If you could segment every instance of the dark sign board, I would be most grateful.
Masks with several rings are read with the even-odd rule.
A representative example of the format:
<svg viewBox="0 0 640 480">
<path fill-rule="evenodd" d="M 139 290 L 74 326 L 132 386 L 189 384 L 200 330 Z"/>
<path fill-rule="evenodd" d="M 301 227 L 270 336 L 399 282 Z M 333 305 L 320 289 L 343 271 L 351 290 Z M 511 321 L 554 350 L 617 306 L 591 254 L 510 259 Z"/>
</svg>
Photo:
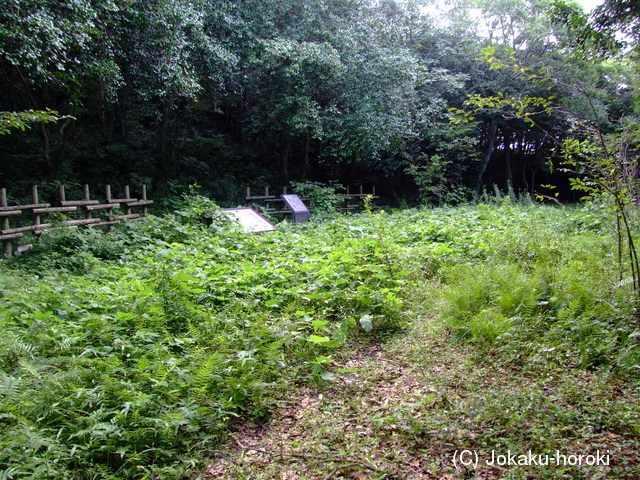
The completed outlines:
<svg viewBox="0 0 640 480">
<path fill-rule="evenodd" d="M 293 215 L 293 223 L 302 223 L 307 221 L 310 217 L 310 212 L 309 210 L 299 197 L 298 195 L 294 194 L 282 194 L 281 197 L 284 202 L 288 208 L 292 211 Z"/>
</svg>

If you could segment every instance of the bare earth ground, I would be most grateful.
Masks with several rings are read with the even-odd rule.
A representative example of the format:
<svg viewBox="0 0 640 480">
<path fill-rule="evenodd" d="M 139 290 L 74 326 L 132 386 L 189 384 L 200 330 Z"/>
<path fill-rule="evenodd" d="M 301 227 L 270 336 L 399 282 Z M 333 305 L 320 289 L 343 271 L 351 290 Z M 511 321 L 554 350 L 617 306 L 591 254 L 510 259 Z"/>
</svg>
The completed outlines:
<svg viewBox="0 0 640 480">
<path fill-rule="evenodd" d="M 452 343 L 446 333 L 429 327 L 429 318 L 385 344 L 362 346 L 351 352 L 350 358 L 336 359 L 337 380 L 324 389 L 300 387 L 275 411 L 270 421 L 263 425 L 245 424 L 232 434 L 232 439 L 212 461 L 204 476 L 219 479 L 315 479 L 413 479 L 586 478 L 640 478 L 638 383 L 556 364 L 548 357 L 535 364 L 505 366 L 483 357 L 469 345 Z M 598 453 L 609 454 L 596 465 L 488 465 L 492 449 L 497 454 L 538 454 L 585 455 L 585 462 L 592 461 Z M 465 466 L 454 462 L 463 450 L 463 462 L 471 464 L 478 453 L 478 463 Z"/>
</svg>

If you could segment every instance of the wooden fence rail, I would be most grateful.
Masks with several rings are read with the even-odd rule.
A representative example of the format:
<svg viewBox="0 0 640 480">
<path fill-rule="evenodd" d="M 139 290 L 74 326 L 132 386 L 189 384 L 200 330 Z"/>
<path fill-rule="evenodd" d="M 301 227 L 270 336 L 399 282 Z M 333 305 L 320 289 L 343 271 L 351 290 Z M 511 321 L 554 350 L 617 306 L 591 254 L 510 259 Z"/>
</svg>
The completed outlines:
<svg viewBox="0 0 640 480">
<path fill-rule="evenodd" d="M 264 194 L 252 195 L 250 187 L 247 187 L 245 200 L 250 203 L 259 204 L 264 213 L 271 214 L 292 214 L 291 209 L 284 208 L 283 201 L 279 195 L 272 194 L 269 187 L 264 187 Z M 362 209 L 364 205 L 363 199 L 369 196 L 374 200 L 380 198 L 376 194 L 376 188 L 374 185 L 371 192 L 367 193 L 363 191 L 363 186 L 359 186 L 356 194 L 347 185 L 345 193 L 341 194 L 344 198 L 344 203 L 336 208 L 340 211 L 349 211 Z M 286 186 L 282 188 L 282 194 L 288 194 Z M 309 197 L 300 197 L 304 202 L 308 201 Z"/>
<path fill-rule="evenodd" d="M 65 218 L 60 223 L 68 227 L 73 228 L 82 225 L 89 227 L 111 226 L 124 220 L 129 221 L 141 220 L 148 212 L 148 206 L 154 203 L 147 198 L 146 184 L 141 186 L 141 199 L 131 197 L 129 186 L 125 187 L 124 198 L 112 198 L 110 185 L 105 186 L 105 200 L 91 199 L 88 185 L 83 186 L 83 200 L 67 200 L 64 184 L 59 186 L 59 205 L 53 206 L 49 203 L 42 203 L 39 198 L 38 188 L 35 184 L 32 188 L 32 203 L 20 205 L 7 205 L 7 193 L 5 188 L 0 189 L 0 217 L 1 221 L 0 238 L 4 246 L 4 256 L 9 259 L 13 254 L 12 241 L 23 237 L 25 233 L 31 232 L 38 237 L 48 229 L 52 228 L 53 223 L 43 222 L 43 217 L 51 213 L 74 214 L 83 218 Z M 117 214 L 113 212 L 116 207 L 121 207 L 125 214 Z M 141 212 L 133 212 L 134 208 L 141 208 Z M 11 226 L 9 221 L 12 220 L 17 225 Z"/>
</svg>

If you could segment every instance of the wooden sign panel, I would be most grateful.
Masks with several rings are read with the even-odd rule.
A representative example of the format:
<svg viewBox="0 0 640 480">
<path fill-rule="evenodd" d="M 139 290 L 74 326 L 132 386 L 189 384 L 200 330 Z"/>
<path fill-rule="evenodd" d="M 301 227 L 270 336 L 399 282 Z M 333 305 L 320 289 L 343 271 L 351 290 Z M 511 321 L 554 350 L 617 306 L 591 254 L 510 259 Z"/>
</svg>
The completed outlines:
<svg viewBox="0 0 640 480">
<path fill-rule="evenodd" d="M 302 223 L 307 221 L 310 217 L 310 212 L 309 210 L 299 197 L 298 195 L 294 194 L 282 194 L 281 197 L 284 202 L 287 206 L 293 213 L 293 223 Z"/>
<path fill-rule="evenodd" d="M 276 230 L 276 227 L 270 222 L 250 207 L 244 207 L 240 208 L 235 208 L 223 209 L 222 211 L 242 226 L 245 233 L 254 234 L 267 232 Z"/>
</svg>

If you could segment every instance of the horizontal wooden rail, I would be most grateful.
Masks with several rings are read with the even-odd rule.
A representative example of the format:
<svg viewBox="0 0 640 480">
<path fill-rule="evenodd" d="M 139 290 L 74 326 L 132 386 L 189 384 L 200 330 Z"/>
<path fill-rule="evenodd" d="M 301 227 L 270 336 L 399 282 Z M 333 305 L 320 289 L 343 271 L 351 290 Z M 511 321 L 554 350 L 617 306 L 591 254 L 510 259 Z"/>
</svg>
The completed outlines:
<svg viewBox="0 0 640 480">
<path fill-rule="evenodd" d="M 284 201 L 277 195 L 272 195 L 269 187 L 264 187 L 264 195 L 252 195 L 251 188 L 247 186 L 245 200 L 248 203 L 257 203 L 259 208 L 265 213 L 277 215 L 284 214 L 291 214 L 291 210 L 282 209 L 281 205 Z M 361 184 L 355 193 L 351 191 L 349 186 L 346 187 L 346 193 L 341 194 L 344 198 L 344 202 L 335 209 L 339 211 L 352 211 L 364 209 L 364 199 L 369 197 L 373 200 L 380 198 L 376 193 L 376 188 L 374 184 L 370 193 L 364 192 L 364 188 Z M 308 202 L 310 197 L 300 197 L 304 202 Z M 282 193 L 287 195 L 287 187 L 283 187 Z"/>
<path fill-rule="evenodd" d="M 82 206 L 99 204 L 101 202 L 98 200 L 85 200 L 73 201 L 69 201 L 63 200 L 65 201 L 61 201 L 61 205 L 66 206 Z"/>
<path fill-rule="evenodd" d="M 7 259 L 13 255 L 12 240 L 23 238 L 25 233 L 31 232 L 37 236 L 54 227 L 54 222 L 42 222 L 41 217 L 52 213 L 80 215 L 84 218 L 62 218 L 59 224 L 69 228 L 106 226 L 110 228 L 114 225 L 123 221 L 135 221 L 143 219 L 148 213 L 148 207 L 155 202 L 147 198 L 146 185 L 142 185 L 140 198 L 131 196 L 129 186 L 125 187 L 124 196 L 120 198 L 112 198 L 110 185 L 105 186 L 105 201 L 90 198 L 89 185 L 83 185 L 83 200 L 66 200 L 65 185 L 59 185 L 59 205 L 53 206 L 49 203 L 39 202 L 38 188 L 34 185 L 32 189 L 32 203 L 19 205 L 8 205 L 6 188 L 0 189 L 0 239 L 4 246 L 4 255 Z M 18 251 L 26 251 L 29 246 L 22 245 L 18 247 Z M 118 208 L 124 210 L 123 214 L 113 212 Z M 133 212 L 135 207 L 140 207 L 142 212 Z M 15 220 L 14 226 L 10 225 L 10 217 Z"/>
</svg>

